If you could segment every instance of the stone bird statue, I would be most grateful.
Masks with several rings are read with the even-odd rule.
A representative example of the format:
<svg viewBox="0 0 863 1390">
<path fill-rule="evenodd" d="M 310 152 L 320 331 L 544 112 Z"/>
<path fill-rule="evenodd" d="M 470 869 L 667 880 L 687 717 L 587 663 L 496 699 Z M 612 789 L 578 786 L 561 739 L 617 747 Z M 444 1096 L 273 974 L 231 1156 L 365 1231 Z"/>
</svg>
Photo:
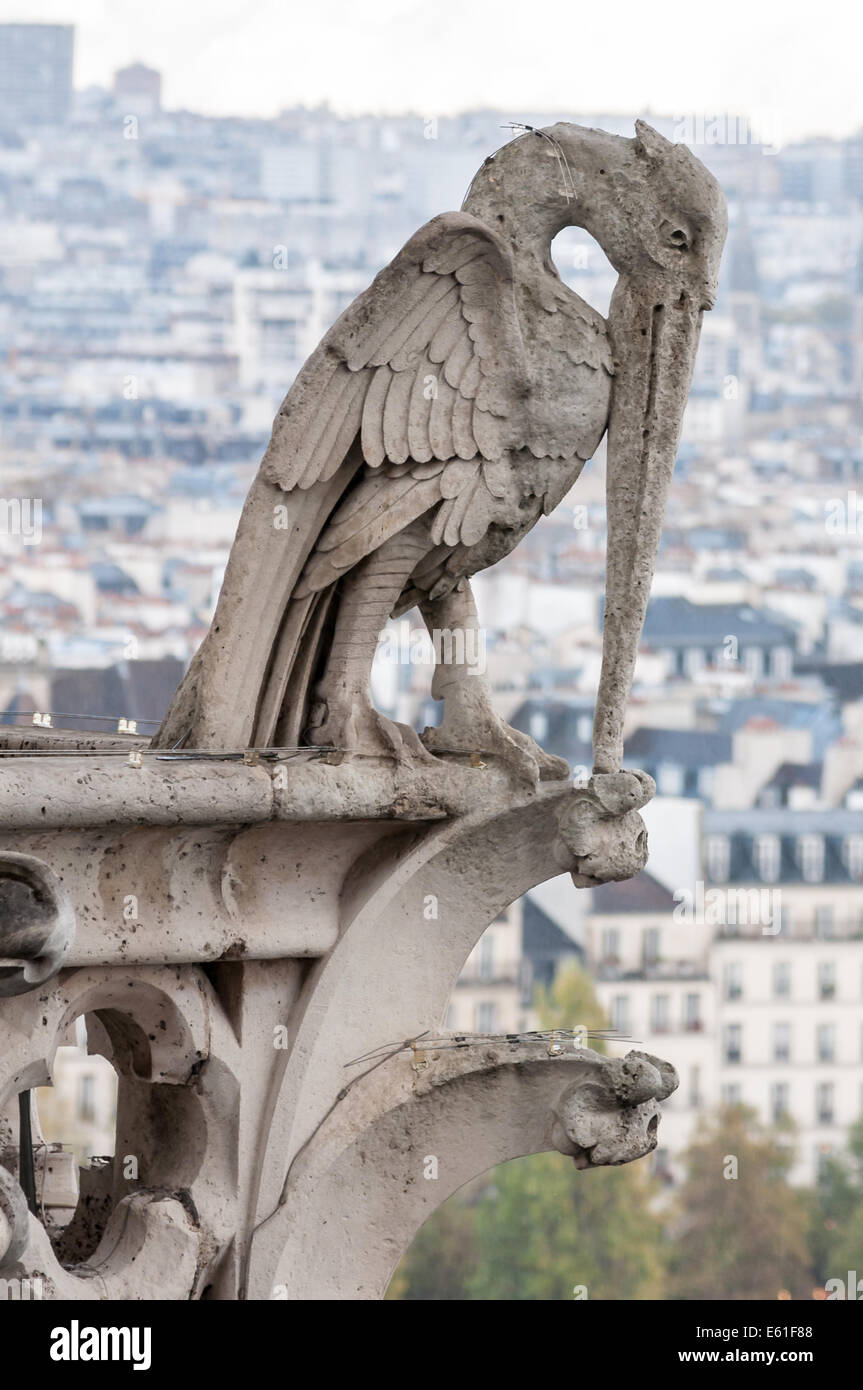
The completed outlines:
<svg viewBox="0 0 863 1390">
<path fill-rule="evenodd" d="M 623 721 L 704 309 L 712 307 L 726 226 L 725 200 L 716 181 L 691 153 L 639 120 L 632 140 L 566 123 L 523 132 L 483 163 L 459 212 L 443 213 L 425 225 L 338 319 L 301 370 L 275 418 L 272 437 L 242 514 L 212 625 L 153 744 L 212 750 L 308 744 L 424 762 L 443 752 L 499 756 L 529 781 L 568 775 L 568 766 L 504 723 L 493 707 L 487 681 L 468 656 L 472 643 L 455 641 L 437 665 L 431 692 L 445 703 L 442 724 L 422 735 L 383 717 L 371 704 L 368 681 L 379 636 L 388 619 L 418 605 L 430 633 L 475 636 L 478 622 L 469 578 L 503 558 L 568 493 L 607 431 L 607 575 L 602 665 L 594 732 L 595 771 L 614 774 L 621 766 Z M 550 255 L 552 239 L 570 224 L 589 231 L 619 274 L 607 321 L 561 281 Z"/>
</svg>

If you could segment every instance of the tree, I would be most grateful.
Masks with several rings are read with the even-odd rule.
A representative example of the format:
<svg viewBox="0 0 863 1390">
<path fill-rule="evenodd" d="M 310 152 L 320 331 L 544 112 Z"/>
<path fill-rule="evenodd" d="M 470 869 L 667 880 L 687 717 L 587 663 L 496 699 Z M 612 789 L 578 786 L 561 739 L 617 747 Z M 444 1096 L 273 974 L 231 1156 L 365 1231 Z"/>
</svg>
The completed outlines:
<svg viewBox="0 0 863 1390">
<path fill-rule="evenodd" d="M 686 1178 L 678 1194 L 669 1293 L 673 1299 L 775 1299 L 782 1289 L 801 1299 L 811 1297 L 812 1279 L 807 1241 L 809 1214 L 806 1196 L 788 1186 L 787 1177 L 794 1156 L 788 1132 L 768 1132 L 760 1125 L 753 1111 L 734 1106 L 707 1120 L 686 1154 Z"/>
<path fill-rule="evenodd" d="M 662 1297 L 664 1254 L 660 1219 L 650 1210 L 652 1184 L 642 1164 L 585 1171 L 576 1170 L 570 1158 L 546 1152 L 496 1168 L 475 1212 L 477 1265 L 467 1281 L 468 1298 L 499 1301 L 562 1301 L 578 1297 L 631 1300 Z"/>
<path fill-rule="evenodd" d="M 863 1117 L 850 1128 L 846 1152 L 841 1156 L 829 1156 L 812 1199 L 809 1239 L 815 1282 L 823 1287 L 830 1278 L 846 1278 L 848 1270 L 859 1268 L 863 1278 Z"/>
<path fill-rule="evenodd" d="M 550 990 L 540 985 L 536 991 L 535 1006 L 542 1029 L 585 1027 L 589 1030 L 603 1030 L 609 1026 L 601 1006 L 596 998 L 590 978 L 576 963 L 561 968 L 554 977 Z M 601 1039 L 589 1039 L 589 1044 L 594 1051 L 605 1052 L 605 1046 Z"/>
<path fill-rule="evenodd" d="M 451 1301 L 468 1299 L 467 1282 L 476 1266 L 475 1214 L 462 1191 L 441 1206 L 423 1226 L 397 1269 L 385 1297 L 390 1300 Z"/>
</svg>

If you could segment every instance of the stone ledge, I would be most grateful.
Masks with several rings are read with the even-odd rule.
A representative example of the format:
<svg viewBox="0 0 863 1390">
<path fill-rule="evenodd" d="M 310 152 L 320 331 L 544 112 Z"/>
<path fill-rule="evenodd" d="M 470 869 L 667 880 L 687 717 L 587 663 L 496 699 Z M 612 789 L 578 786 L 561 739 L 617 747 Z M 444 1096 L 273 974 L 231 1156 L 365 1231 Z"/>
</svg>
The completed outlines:
<svg viewBox="0 0 863 1390">
<path fill-rule="evenodd" d="M 0 827 L 8 829 L 50 829 L 108 825 L 185 825 L 247 824 L 269 820 L 310 821 L 387 819 L 432 821 L 477 811 L 531 804 L 537 797 L 558 797 L 572 790 L 568 780 L 544 783 L 534 792 L 490 759 L 486 765 L 471 767 L 469 758 L 440 759 L 440 766 L 411 767 L 368 757 L 331 765 L 318 753 L 249 765 L 238 760 L 143 753 L 142 767 L 134 767 L 123 756 L 61 754 L 0 756 Z M 284 769 L 284 786 L 277 784 L 276 769 Z"/>
</svg>

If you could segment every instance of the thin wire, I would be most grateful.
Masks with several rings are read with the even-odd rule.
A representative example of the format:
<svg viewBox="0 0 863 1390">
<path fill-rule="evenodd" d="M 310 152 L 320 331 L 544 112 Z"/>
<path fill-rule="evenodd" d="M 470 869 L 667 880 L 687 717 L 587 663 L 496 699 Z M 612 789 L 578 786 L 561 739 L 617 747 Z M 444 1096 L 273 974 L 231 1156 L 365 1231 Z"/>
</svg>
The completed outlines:
<svg viewBox="0 0 863 1390">
<path fill-rule="evenodd" d="M 522 122 L 507 122 L 500 127 L 517 131 L 521 135 L 528 133 L 536 134 L 547 140 L 552 146 L 555 152 L 562 183 L 561 193 L 570 202 L 575 201 L 575 185 L 565 151 L 558 141 L 543 130 Z"/>
<path fill-rule="evenodd" d="M 552 1042 L 557 1040 L 566 1041 L 588 1037 L 608 1041 L 625 1042 L 640 1041 L 615 1029 L 595 1030 L 554 1028 L 550 1029 L 499 1035 L 471 1034 L 450 1034 L 429 1038 L 428 1032 L 403 1042 L 386 1044 L 344 1064 L 347 1068 L 378 1057 L 382 1061 L 403 1051 L 414 1047 L 423 1039 L 423 1050 L 447 1050 L 477 1046 L 487 1046 L 492 1043 L 505 1044 Z"/>
<path fill-rule="evenodd" d="M 176 753 L 143 747 L 131 751 L 156 760 L 203 760 L 210 761 L 243 760 L 249 752 L 271 760 L 287 759 L 304 754 L 313 755 L 349 751 L 326 745 L 305 747 L 257 748 L 213 752 L 202 750 Z M 0 757 L 94 757 L 127 759 L 130 751 L 116 748 L 0 748 Z M 377 756 L 373 754 L 356 754 L 355 756 Z"/>
<path fill-rule="evenodd" d="M 0 717 L 7 716 L 30 718 L 36 713 L 45 714 L 52 718 L 84 719 L 95 722 L 106 722 L 119 723 L 121 719 L 128 719 L 129 715 L 110 716 L 41 710 L 17 710 L 7 709 L 0 711 Z M 137 718 L 133 722 L 159 727 L 160 721 L 142 718 Z"/>
</svg>

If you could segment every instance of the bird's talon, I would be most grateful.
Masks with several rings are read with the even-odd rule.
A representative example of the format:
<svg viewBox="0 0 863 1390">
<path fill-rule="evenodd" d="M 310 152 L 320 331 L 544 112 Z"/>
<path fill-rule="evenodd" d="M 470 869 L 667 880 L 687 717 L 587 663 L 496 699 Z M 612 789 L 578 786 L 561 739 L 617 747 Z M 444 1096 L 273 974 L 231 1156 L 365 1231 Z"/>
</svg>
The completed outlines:
<svg viewBox="0 0 863 1390">
<path fill-rule="evenodd" d="M 311 746 L 331 746 L 341 751 L 343 755 L 358 754 L 368 756 L 382 756 L 410 762 L 430 763 L 434 761 L 414 730 L 379 713 L 366 698 L 351 696 L 344 699 L 329 701 L 321 700 L 314 705 L 303 737 Z"/>
</svg>

